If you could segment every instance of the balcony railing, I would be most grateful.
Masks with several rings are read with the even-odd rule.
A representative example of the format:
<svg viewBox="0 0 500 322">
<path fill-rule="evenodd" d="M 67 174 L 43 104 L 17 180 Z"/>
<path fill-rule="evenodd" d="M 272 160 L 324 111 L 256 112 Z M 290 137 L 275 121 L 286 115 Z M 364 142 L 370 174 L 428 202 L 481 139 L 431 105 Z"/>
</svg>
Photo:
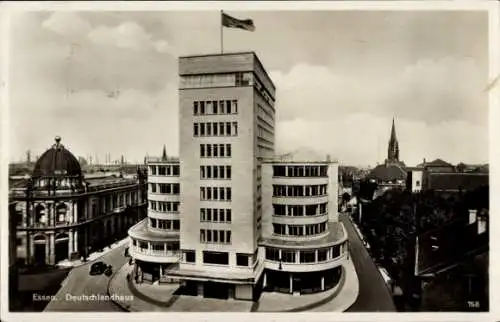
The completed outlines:
<svg viewBox="0 0 500 322">
<path fill-rule="evenodd" d="M 133 246 L 129 249 L 133 252 L 150 256 L 165 257 L 177 257 L 181 254 L 180 250 L 176 251 L 170 250 L 156 250 L 145 248 L 141 248 L 137 246 Z"/>
</svg>

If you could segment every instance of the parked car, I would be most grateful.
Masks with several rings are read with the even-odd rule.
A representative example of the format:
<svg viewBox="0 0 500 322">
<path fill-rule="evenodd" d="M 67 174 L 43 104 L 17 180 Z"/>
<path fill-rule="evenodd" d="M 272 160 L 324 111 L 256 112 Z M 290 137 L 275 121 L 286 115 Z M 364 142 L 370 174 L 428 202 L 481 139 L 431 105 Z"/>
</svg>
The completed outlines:
<svg viewBox="0 0 500 322">
<path fill-rule="evenodd" d="M 105 275 L 109 277 L 110 276 L 111 276 L 113 272 L 112 270 L 112 266 L 110 265 L 108 265 L 104 272 Z"/>
<path fill-rule="evenodd" d="M 101 275 L 105 271 L 107 267 L 106 264 L 101 261 L 94 263 L 91 265 L 89 274 L 92 275 Z"/>
</svg>

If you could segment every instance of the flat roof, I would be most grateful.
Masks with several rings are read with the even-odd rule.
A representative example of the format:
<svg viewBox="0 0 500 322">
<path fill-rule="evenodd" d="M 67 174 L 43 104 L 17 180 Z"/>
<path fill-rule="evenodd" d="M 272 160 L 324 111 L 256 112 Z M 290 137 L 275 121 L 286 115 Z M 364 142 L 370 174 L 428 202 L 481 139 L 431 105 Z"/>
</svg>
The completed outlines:
<svg viewBox="0 0 500 322">
<path fill-rule="evenodd" d="M 347 239 L 347 234 L 343 225 L 341 222 L 335 222 L 331 221 L 333 222 L 329 222 L 329 234 L 321 238 L 316 239 L 304 240 L 293 241 L 276 238 L 270 238 L 262 240 L 260 245 L 272 247 L 283 248 L 303 249 L 318 248 L 328 247 L 342 242 Z"/>
<path fill-rule="evenodd" d="M 158 232 L 149 230 L 147 223 L 147 218 L 146 218 L 130 228 L 128 233 L 131 238 L 140 240 L 145 241 L 161 242 L 170 241 L 180 241 L 179 232 L 172 233 L 174 232 Z"/>
<path fill-rule="evenodd" d="M 250 54 L 253 55 L 257 62 L 260 66 L 264 72 L 270 82 L 270 83 L 274 90 L 276 90 L 276 87 L 273 81 L 269 75 L 269 74 L 262 63 L 259 57 L 256 53 L 255 51 L 243 51 L 241 52 L 233 52 L 215 53 L 201 54 L 193 55 L 189 55 L 179 56 L 179 60 L 182 59 L 197 58 L 206 57 L 223 56 L 242 55 L 246 55 Z"/>
</svg>

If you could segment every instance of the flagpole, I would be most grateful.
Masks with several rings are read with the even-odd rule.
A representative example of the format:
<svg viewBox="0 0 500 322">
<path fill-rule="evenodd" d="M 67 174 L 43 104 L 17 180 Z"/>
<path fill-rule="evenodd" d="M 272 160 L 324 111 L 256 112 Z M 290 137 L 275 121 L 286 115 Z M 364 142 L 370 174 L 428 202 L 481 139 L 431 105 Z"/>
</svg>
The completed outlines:
<svg viewBox="0 0 500 322">
<path fill-rule="evenodd" d="M 221 54 L 223 54 L 223 27 L 222 20 L 223 10 L 220 10 L 220 20 L 221 18 L 220 23 L 220 44 Z"/>
</svg>

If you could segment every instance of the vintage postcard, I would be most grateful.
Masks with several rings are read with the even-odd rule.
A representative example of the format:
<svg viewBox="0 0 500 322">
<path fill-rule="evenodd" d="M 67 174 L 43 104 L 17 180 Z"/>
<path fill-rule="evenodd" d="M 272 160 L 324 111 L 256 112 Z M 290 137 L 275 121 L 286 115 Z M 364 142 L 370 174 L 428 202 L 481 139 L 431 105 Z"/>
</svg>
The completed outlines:
<svg viewBox="0 0 500 322">
<path fill-rule="evenodd" d="M 2 3 L 1 57 L 2 65 L 2 192 L 2 320 L 105 318 L 136 318 L 149 311 L 154 319 L 192 320 L 183 313 L 204 312 L 198 319 L 224 319 L 219 313 L 232 312 L 231 319 L 356 320 L 390 319 L 488 321 L 495 318 L 495 262 L 489 258 L 497 229 L 489 222 L 494 190 L 495 136 L 493 119 L 498 115 L 499 2 L 337 2 L 66 3 Z"/>
</svg>

